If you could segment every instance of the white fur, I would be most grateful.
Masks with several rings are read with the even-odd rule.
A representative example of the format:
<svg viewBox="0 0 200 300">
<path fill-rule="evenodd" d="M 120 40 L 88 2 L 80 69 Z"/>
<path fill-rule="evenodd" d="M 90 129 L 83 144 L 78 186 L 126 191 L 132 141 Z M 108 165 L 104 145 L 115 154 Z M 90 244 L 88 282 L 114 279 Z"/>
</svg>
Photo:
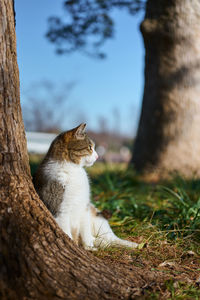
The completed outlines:
<svg viewBox="0 0 200 300">
<path fill-rule="evenodd" d="M 105 248 L 109 246 L 126 247 L 133 248 L 137 248 L 138 244 L 136 243 L 125 240 L 123 240 L 117 237 L 113 232 L 107 220 L 105 219 L 101 216 L 93 216 L 92 214 L 92 233 L 95 238 L 94 244 L 96 248 L 102 247 L 100 248 Z"/>
<path fill-rule="evenodd" d="M 97 249 L 94 247 L 105 247 L 109 245 L 120 246 L 125 246 L 135 248 L 137 244 L 119 239 L 112 231 L 107 220 L 99 216 L 94 216 L 91 212 L 90 205 L 90 189 L 88 177 L 86 172 L 83 166 L 91 166 L 96 160 L 99 157 L 94 149 L 92 155 L 81 158 L 80 165 L 64 161 L 65 162 L 49 161 L 46 165 L 44 171 L 46 176 L 48 176 L 50 180 L 58 180 L 64 188 L 66 187 L 61 205 L 59 214 L 56 220 L 59 225 L 68 236 L 76 242 L 78 242 L 77 236 L 80 237 L 83 245 L 85 249 Z"/>
</svg>

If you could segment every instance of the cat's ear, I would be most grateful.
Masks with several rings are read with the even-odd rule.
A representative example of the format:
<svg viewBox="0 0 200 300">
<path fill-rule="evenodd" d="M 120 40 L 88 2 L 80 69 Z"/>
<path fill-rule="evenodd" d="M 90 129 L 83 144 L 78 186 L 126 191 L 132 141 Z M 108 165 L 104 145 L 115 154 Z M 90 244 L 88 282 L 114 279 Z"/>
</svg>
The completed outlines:
<svg viewBox="0 0 200 300">
<path fill-rule="evenodd" d="M 77 139 L 84 139 L 85 137 L 85 130 L 86 124 L 84 123 L 82 123 L 72 131 L 74 131 L 74 134 Z"/>
</svg>

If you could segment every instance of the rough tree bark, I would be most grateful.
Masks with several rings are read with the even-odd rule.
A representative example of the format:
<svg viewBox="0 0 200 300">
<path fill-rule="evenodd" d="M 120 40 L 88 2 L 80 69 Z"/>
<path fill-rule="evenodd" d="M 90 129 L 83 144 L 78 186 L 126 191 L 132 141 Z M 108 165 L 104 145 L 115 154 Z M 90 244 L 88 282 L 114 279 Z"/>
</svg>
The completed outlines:
<svg viewBox="0 0 200 300">
<path fill-rule="evenodd" d="M 135 281 L 139 281 L 141 285 L 145 285 L 145 280 L 136 273 L 117 267 L 110 268 L 90 253 L 79 248 L 59 229 L 51 215 L 38 197 L 33 187 L 29 167 L 25 136 L 20 106 L 19 83 L 19 77 L 16 56 L 16 47 L 12 0 L 0 0 L 0 123 L 0 244 L 0 299 L 109 299 L 132 299 L 134 294 L 134 287 Z"/>
<path fill-rule="evenodd" d="M 145 63 L 145 82 L 142 111 L 137 135 L 133 152 L 132 162 L 137 170 L 148 173 L 155 172 L 159 175 L 166 175 L 171 172 L 176 171 L 189 177 L 195 174 L 200 174 L 200 0 L 148 0 L 146 7 L 146 14 L 141 26 L 146 52 Z"/>
</svg>

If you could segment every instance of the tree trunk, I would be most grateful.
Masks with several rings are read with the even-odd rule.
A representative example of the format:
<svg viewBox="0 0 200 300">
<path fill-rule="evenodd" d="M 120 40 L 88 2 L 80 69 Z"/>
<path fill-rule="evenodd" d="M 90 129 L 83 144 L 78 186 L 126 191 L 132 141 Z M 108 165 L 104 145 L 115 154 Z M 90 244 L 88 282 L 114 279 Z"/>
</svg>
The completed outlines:
<svg viewBox="0 0 200 300">
<path fill-rule="evenodd" d="M 200 174 L 200 0 L 148 0 L 147 2 L 145 18 L 141 25 L 141 31 L 143 35 L 144 43 L 146 51 L 145 62 L 145 82 L 142 111 L 137 135 L 133 151 L 132 163 L 135 165 L 136 170 L 147 173 L 155 172 L 159 175 L 165 176 L 171 172 L 176 171 L 181 174 L 189 177 L 195 174 Z"/>
<path fill-rule="evenodd" d="M 0 0 L 0 64 L 1 68 L 0 75 L 0 165 L 0 299 L 94 299 L 134 299 L 134 285 L 137 280 L 141 286 L 146 284 L 143 276 L 129 270 L 122 269 L 118 266 L 110 268 L 90 253 L 76 246 L 60 229 L 47 209 L 38 197 L 32 184 L 28 160 L 25 136 L 19 100 L 19 77 L 16 56 L 16 44 L 12 0 Z"/>
</svg>

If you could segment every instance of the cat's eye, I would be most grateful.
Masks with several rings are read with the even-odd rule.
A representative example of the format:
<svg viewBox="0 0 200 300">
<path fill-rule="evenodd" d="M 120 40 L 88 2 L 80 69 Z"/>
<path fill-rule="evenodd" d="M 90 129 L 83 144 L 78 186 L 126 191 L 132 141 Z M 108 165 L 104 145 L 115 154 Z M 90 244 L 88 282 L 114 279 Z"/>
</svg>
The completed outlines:
<svg viewBox="0 0 200 300">
<path fill-rule="evenodd" d="M 92 150 L 92 146 L 90 144 L 89 146 L 89 150 Z"/>
</svg>

